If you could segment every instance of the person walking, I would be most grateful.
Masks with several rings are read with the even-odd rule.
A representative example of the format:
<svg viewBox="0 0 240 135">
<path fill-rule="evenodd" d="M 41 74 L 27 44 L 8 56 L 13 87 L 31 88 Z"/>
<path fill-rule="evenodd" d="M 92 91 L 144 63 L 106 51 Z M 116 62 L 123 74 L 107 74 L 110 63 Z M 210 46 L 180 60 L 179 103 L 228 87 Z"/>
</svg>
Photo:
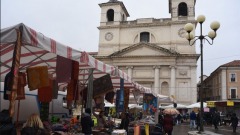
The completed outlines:
<svg viewBox="0 0 240 135">
<path fill-rule="evenodd" d="M 94 125 L 94 123 L 92 119 L 91 118 L 91 109 L 90 108 L 86 108 L 85 112 L 82 116 L 81 118 L 82 132 L 86 135 L 91 135 L 92 133 L 92 128 Z"/>
<path fill-rule="evenodd" d="M 213 120 L 213 124 L 216 130 L 218 129 L 218 125 L 220 120 L 220 115 L 216 110 L 213 115 L 213 119 L 211 120 Z"/>
<path fill-rule="evenodd" d="M 182 116 L 181 114 L 178 114 L 176 118 L 177 118 L 177 125 L 181 124 Z"/>
<path fill-rule="evenodd" d="M 121 122 L 119 128 L 120 129 L 125 129 L 128 134 L 129 121 L 129 117 L 128 113 L 122 113 L 121 116 Z"/>
<path fill-rule="evenodd" d="M 238 125 L 238 119 L 235 112 L 234 114 L 233 112 L 231 119 L 232 129 L 233 127 L 233 133 L 236 133 L 236 129 Z"/>
<path fill-rule="evenodd" d="M 190 114 L 190 129 L 194 129 L 195 127 L 196 118 L 196 114 L 193 110 Z"/>
<path fill-rule="evenodd" d="M 200 117 L 199 113 L 200 113 L 199 111 L 196 117 L 196 127 L 197 131 L 200 126 Z"/>
<path fill-rule="evenodd" d="M 163 123 L 163 127 L 165 134 L 170 135 L 172 135 L 173 126 L 174 120 L 171 115 L 167 114 L 164 116 Z"/>
<path fill-rule="evenodd" d="M 154 127 L 154 129 L 152 133 L 150 134 L 153 135 L 159 135 L 163 134 L 163 116 L 160 114 L 159 113 L 158 122 Z"/>
</svg>

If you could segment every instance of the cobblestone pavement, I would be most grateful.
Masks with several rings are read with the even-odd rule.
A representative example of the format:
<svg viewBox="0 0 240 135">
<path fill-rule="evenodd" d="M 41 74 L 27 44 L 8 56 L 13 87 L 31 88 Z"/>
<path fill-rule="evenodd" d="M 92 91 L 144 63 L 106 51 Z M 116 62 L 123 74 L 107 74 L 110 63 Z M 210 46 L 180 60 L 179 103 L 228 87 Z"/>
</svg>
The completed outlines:
<svg viewBox="0 0 240 135">
<path fill-rule="evenodd" d="M 216 133 L 216 134 L 227 135 L 240 135 L 240 127 L 237 128 L 237 133 L 233 133 L 232 131 L 232 127 L 226 126 L 219 126 L 219 129 L 217 130 L 213 129 L 215 128 L 211 126 L 204 126 L 204 130 L 206 131 L 210 131 Z M 189 127 L 189 124 L 185 123 L 182 123 L 184 124 L 174 126 L 173 132 L 172 135 L 188 135 L 188 132 L 191 131 Z"/>
</svg>

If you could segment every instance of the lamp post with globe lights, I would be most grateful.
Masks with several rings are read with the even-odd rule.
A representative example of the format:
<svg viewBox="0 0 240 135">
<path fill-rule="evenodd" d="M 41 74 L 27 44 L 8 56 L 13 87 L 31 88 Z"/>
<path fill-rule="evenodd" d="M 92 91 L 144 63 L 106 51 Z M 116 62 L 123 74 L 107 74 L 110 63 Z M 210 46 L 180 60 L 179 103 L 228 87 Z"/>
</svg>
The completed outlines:
<svg viewBox="0 0 240 135">
<path fill-rule="evenodd" d="M 213 45 L 213 41 L 216 36 L 216 32 L 219 28 L 220 27 L 220 23 L 216 21 L 212 22 L 210 26 L 212 30 L 207 34 L 209 35 L 203 35 L 202 30 L 202 25 L 205 20 L 205 16 L 204 15 L 200 15 L 197 17 L 197 21 L 200 25 L 200 35 L 198 36 L 194 36 L 192 32 L 193 28 L 193 24 L 189 23 L 187 23 L 184 27 L 184 28 L 187 32 L 186 34 L 186 38 L 189 42 L 189 43 L 190 46 L 194 45 L 197 40 L 200 40 L 200 47 L 201 65 L 201 71 L 200 88 L 199 94 L 200 100 L 200 110 L 199 114 L 200 118 L 200 128 L 199 133 L 203 132 L 204 131 L 203 126 L 203 101 L 202 97 L 203 89 L 203 55 L 203 40 L 205 40 L 211 45 Z M 193 41 L 192 43 L 190 42 Z"/>
</svg>

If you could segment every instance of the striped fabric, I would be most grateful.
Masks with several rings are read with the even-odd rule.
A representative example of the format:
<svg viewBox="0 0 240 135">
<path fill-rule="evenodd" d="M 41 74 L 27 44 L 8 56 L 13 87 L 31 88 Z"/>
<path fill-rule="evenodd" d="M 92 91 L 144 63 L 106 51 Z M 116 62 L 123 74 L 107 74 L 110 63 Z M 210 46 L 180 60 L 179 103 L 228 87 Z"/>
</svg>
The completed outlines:
<svg viewBox="0 0 240 135">
<path fill-rule="evenodd" d="M 61 72 L 66 71 L 65 67 L 60 70 L 55 66 L 60 63 L 57 60 L 57 56 L 60 55 L 65 58 L 79 62 L 79 66 L 80 72 L 78 77 L 80 83 L 86 83 L 88 78 L 88 69 L 94 69 L 94 79 L 99 78 L 107 74 L 110 74 L 114 89 L 120 87 L 120 78 L 124 78 L 124 87 L 137 89 L 144 93 L 152 93 L 155 97 L 157 94 L 151 89 L 143 86 L 131 80 L 133 79 L 121 70 L 116 67 L 109 65 L 97 60 L 88 53 L 79 51 L 52 39 L 33 29 L 21 23 L 7 28 L 1 29 L 1 43 L 0 47 L 1 55 L 0 53 L 1 60 L 1 64 L 0 69 L 1 67 L 0 74 L 1 80 L 5 80 L 4 79 L 8 72 L 10 72 L 13 60 L 12 56 L 13 56 L 14 49 L 17 36 L 16 29 L 17 31 L 21 27 L 23 28 L 22 35 L 21 49 L 21 53 L 19 57 L 21 59 L 20 64 L 21 72 L 28 67 L 37 66 L 41 66 L 46 65 L 48 68 L 48 72 L 52 74 L 58 78 L 57 80 L 59 83 L 58 79 L 63 78 L 67 80 L 61 80 L 59 84 L 59 90 L 63 90 L 66 88 L 67 84 L 71 79 L 71 72 L 70 61 L 69 64 L 64 64 L 68 66 L 69 70 L 68 76 L 62 75 Z M 15 73 L 19 73 L 18 72 L 16 67 Z M 64 85 L 61 84 L 64 83 Z"/>
</svg>

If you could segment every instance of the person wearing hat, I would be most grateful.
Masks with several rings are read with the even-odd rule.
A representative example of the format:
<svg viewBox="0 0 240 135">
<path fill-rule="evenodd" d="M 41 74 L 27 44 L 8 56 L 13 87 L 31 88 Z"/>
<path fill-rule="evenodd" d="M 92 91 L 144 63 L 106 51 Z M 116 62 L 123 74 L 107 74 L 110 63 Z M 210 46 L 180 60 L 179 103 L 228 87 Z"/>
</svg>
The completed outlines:
<svg viewBox="0 0 240 135">
<path fill-rule="evenodd" d="M 85 110 L 85 114 L 84 112 L 81 118 L 82 132 L 83 133 L 86 135 L 91 135 L 92 133 L 92 128 L 94 125 L 94 123 L 92 119 L 91 118 L 91 109 L 90 108 L 86 108 Z"/>
</svg>

